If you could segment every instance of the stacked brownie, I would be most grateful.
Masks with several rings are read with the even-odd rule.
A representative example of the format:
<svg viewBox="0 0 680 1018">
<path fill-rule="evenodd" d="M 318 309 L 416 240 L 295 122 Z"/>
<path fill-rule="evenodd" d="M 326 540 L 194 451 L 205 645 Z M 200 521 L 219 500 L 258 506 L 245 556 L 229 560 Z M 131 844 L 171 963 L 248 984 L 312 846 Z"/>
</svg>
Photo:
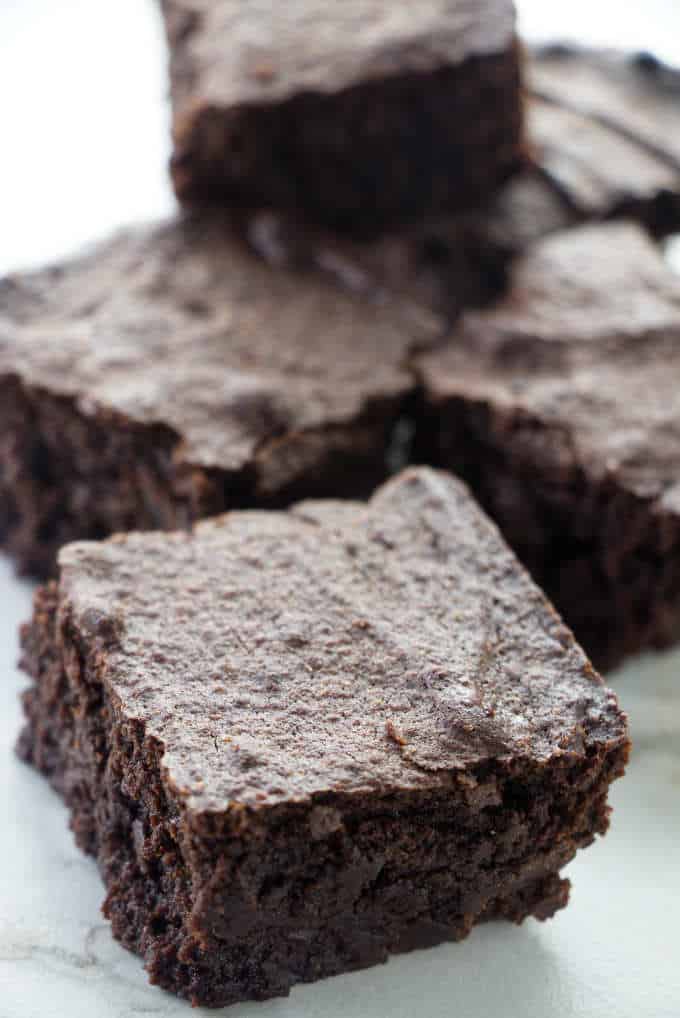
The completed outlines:
<svg viewBox="0 0 680 1018">
<path fill-rule="evenodd" d="M 250 4 L 246 13 L 240 0 L 161 0 L 168 28 L 175 144 L 171 173 L 179 199 L 189 204 L 217 201 L 233 207 L 274 207 L 359 236 L 369 236 L 396 223 L 481 203 L 517 168 L 520 159 L 521 117 L 519 58 L 512 0 L 430 0 L 425 4 L 395 4 L 389 0 L 361 0 L 335 5 L 331 16 L 323 0 L 274 4 Z"/>
<path fill-rule="evenodd" d="M 68 263 L 0 280 L 0 539 L 24 571 L 49 578 L 22 633 L 23 666 L 32 678 L 19 750 L 67 800 L 78 845 L 96 857 L 108 892 L 104 908 L 116 938 L 143 957 L 152 982 L 211 1007 L 286 993 L 293 984 L 384 961 L 391 953 L 460 938 L 486 919 L 547 918 L 568 901 L 562 867 L 608 826 L 608 785 L 624 771 L 629 747 L 626 718 L 550 602 L 554 602 L 598 665 L 608 667 L 641 647 L 669 643 L 680 631 L 680 406 L 674 383 L 680 351 L 680 285 L 654 244 L 680 224 L 678 75 L 651 58 L 554 47 L 527 55 L 526 86 L 510 0 L 267 4 L 212 0 L 161 0 L 169 38 L 175 148 L 170 170 L 182 211 L 170 222 L 127 229 Z"/>
</svg>

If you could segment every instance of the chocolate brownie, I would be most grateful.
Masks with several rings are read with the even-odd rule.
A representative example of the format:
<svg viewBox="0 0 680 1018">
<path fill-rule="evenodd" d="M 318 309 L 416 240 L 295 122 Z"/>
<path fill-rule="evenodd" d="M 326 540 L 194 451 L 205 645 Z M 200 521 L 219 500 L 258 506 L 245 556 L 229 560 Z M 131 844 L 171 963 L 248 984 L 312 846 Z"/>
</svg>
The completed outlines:
<svg viewBox="0 0 680 1018">
<path fill-rule="evenodd" d="M 60 553 L 60 580 L 38 592 L 33 619 L 23 630 L 23 664 L 35 682 L 24 698 L 28 724 L 20 743 L 21 755 L 44 772 L 69 805 L 78 844 L 96 857 L 108 892 L 104 908 L 116 937 L 143 957 L 151 981 L 201 1004 L 216 1006 L 288 993 L 290 985 L 385 961 L 387 954 L 462 938 L 482 919 L 547 917 L 567 902 L 568 884 L 558 871 L 607 827 L 609 782 L 623 773 L 628 751 L 626 718 L 568 631 L 459 481 L 428 469 L 411 469 L 383 486 L 368 503 L 303 502 L 288 512 L 236 511 L 197 525 L 193 532 L 133 534 L 69 546 Z"/>
<path fill-rule="evenodd" d="M 393 225 L 437 213 L 484 203 L 520 164 L 522 156 L 522 108 L 519 49 L 515 35 L 515 12 L 512 0 L 432 0 L 426 4 L 396 4 L 388 0 L 366 0 L 333 4 L 312 0 L 292 0 L 275 4 L 247 4 L 234 0 L 161 0 L 169 40 L 175 147 L 171 168 L 177 196 L 188 205 L 216 203 L 238 209 L 247 207 L 291 210 L 304 219 L 358 236 L 371 236 Z"/>
<path fill-rule="evenodd" d="M 680 633 L 680 280 L 638 226 L 623 223 L 585 226 L 542 240 L 514 266 L 510 291 L 492 310 L 466 313 L 446 345 L 418 360 L 429 409 L 420 440 L 421 453 L 463 475 L 599 667 L 611 667 L 629 653 L 675 641 Z"/>
<path fill-rule="evenodd" d="M 592 219 L 634 218 L 658 238 L 680 230 L 680 71 L 647 54 L 607 51 L 555 44 L 528 50 L 526 62 L 527 130 L 530 166 L 511 180 L 485 209 L 475 213 L 473 221 L 478 231 L 515 253 L 545 234 Z M 455 222 L 447 225 L 455 242 Z"/>
<path fill-rule="evenodd" d="M 385 456 L 394 426 L 415 386 L 404 363 L 411 346 L 439 333 L 439 321 L 416 306 L 383 293 L 374 299 L 353 297 L 313 272 L 304 278 L 265 266 L 230 234 L 225 223 L 211 216 L 210 222 L 177 222 L 123 232 L 84 258 L 39 272 L 0 280 L 0 539 L 25 570 L 44 574 L 52 568 L 57 547 L 72 539 L 104 536 L 119 530 L 175 527 L 235 505 L 261 505 L 311 495 L 361 496 L 386 476 Z"/>
<path fill-rule="evenodd" d="M 622 216 L 634 216 L 658 236 L 680 230 L 680 70 L 671 68 L 647 53 L 630 54 L 555 45 L 534 51 L 528 65 L 529 110 L 528 128 L 534 155 L 550 183 L 558 189 L 581 218 Z"/>
</svg>

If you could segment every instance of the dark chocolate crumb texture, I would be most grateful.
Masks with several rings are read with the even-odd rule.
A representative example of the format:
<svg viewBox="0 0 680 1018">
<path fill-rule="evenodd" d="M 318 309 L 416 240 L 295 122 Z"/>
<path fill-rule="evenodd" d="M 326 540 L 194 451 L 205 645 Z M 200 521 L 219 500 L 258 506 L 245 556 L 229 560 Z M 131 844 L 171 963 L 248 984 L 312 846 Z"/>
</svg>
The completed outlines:
<svg viewBox="0 0 680 1018">
<path fill-rule="evenodd" d="M 271 270 L 242 246 L 218 217 L 206 222 L 178 222 L 123 232 L 85 257 L 32 274 L 14 275 L 0 281 L 0 539 L 25 570 L 45 575 L 53 568 L 57 548 L 71 539 L 102 537 L 119 530 L 180 527 L 197 518 L 240 504 L 259 504 L 317 495 L 362 496 L 384 478 L 391 431 L 415 385 L 405 363 L 411 348 L 438 334 L 442 326 L 432 314 L 386 293 L 357 297 L 343 293 L 333 280 Z"/>
<path fill-rule="evenodd" d="M 363 0 L 333 4 L 312 0 L 290 0 L 278 4 L 244 3 L 234 0 L 161 0 L 169 42 L 175 145 L 171 172 L 178 198 L 189 205 L 216 203 L 239 209 L 245 207 L 286 209 L 312 222 L 364 238 L 430 213 L 464 209 L 484 202 L 519 167 L 523 155 L 520 56 L 515 36 L 515 12 L 512 0 L 431 0 L 427 3 L 396 4 L 388 0 Z"/>
<path fill-rule="evenodd" d="M 151 981 L 203 1005 L 286 994 L 291 985 L 384 961 L 390 953 L 462 938 L 482 919 L 548 917 L 567 901 L 568 883 L 558 873 L 577 851 L 607 829 L 609 783 L 623 772 L 628 751 L 625 716 L 563 624 L 459 481 L 429 469 L 411 469 L 381 488 L 368 503 L 304 502 L 288 512 L 235 512 L 198 524 L 193 532 L 133 534 L 69 546 L 60 553 L 60 580 L 37 593 L 33 620 L 23 630 L 23 664 L 35 683 L 25 695 L 26 724 L 20 754 L 43 771 L 68 803 L 78 844 L 96 857 L 108 891 L 104 908 L 116 937 L 143 957 Z"/>
<path fill-rule="evenodd" d="M 420 453 L 464 476 L 599 667 L 611 667 L 626 654 L 678 640 L 680 628 L 680 280 L 638 227 L 625 223 L 580 227 L 543 240 L 515 265 L 508 294 L 491 310 L 466 313 L 445 345 L 421 358 L 419 369 L 430 411 L 420 441 Z"/>
</svg>

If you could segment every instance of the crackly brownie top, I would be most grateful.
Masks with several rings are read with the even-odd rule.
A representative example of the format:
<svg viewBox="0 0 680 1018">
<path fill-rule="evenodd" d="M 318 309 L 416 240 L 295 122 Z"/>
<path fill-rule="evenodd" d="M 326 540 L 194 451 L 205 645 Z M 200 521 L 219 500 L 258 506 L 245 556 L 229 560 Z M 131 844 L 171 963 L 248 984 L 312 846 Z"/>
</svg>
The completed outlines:
<svg viewBox="0 0 680 1018">
<path fill-rule="evenodd" d="M 629 54 L 576 47 L 553 46 L 536 49 L 527 63 L 527 84 L 533 98 L 529 106 L 529 131 L 534 151 L 543 169 L 573 205 L 584 213 L 604 215 L 622 206 L 644 203 L 656 194 L 664 194 L 664 200 L 651 223 L 662 234 L 678 227 L 678 202 L 671 197 L 680 193 L 680 71 L 670 68 L 648 54 Z"/>
<path fill-rule="evenodd" d="M 208 103 L 231 106 L 246 103 L 265 103 L 281 100 L 303 91 L 333 92 L 358 83 L 397 73 L 430 71 L 471 56 L 501 51 L 507 47 L 514 34 L 515 12 L 512 0 L 420 0 L 416 3 L 400 3 L 389 0 L 346 0 L 330 4 L 321 0 L 247 0 L 161 0 L 173 53 L 173 87 L 176 99 L 183 103 L 195 96 Z"/>
<path fill-rule="evenodd" d="M 648 53 L 630 54 L 612 51 L 563 46 L 550 46 L 536 49 L 528 66 L 528 83 L 532 92 L 555 104 L 568 107 L 594 119 L 600 119 L 604 124 L 648 148 L 649 152 L 680 170 L 680 70 L 668 66 Z"/>
<path fill-rule="evenodd" d="M 626 223 L 582 227 L 557 234 L 537 244 L 516 264 L 508 294 L 491 311 L 466 314 L 445 348 L 423 357 L 421 367 L 430 396 L 436 401 L 457 397 L 524 415 L 541 424 L 545 457 L 565 467 L 575 465 L 597 479 L 609 475 L 642 497 L 662 498 L 666 506 L 680 509 L 680 281 L 652 244 L 638 228 Z"/>
<path fill-rule="evenodd" d="M 181 439 L 180 458 L 192 465 L 237 470 L 249 463 L 266 442 L 296 432 L 351 422 L 374 400 L 402 395 L 413 384 L 404 364 L 410 345 L 436 333 L 440 325 L 424 311 L 383 294 L 380 300 L 354 298 L 312 272 L 302 280 L 296 273 L 272 270 L 250 254 L 217 218 L 210 221 L 176 222 L 124 231 L 85 257 L 35 273 L 0 279 L 0 373 L 18 374 L 27 384 L 76 397 L 81 412 L 114 411 L 136 422 L 169 425 Z"/>
<path fill-rule="evenodd" d="M 163 742 L 166 780 L 194 811 L 223 811 L 232 803 L 256 806 L 307 800 L 316 794 L 430 788 L 483 761 L 521 757 L 530 764 L 625 738 L 625 722 L 614 700 L 558 618 L 461 483 L 447 475 L 423 468 L 409 470 L 379 489 L 369 504 L 308 501 L 287 512 L 234 512 L 200 524 L 193 533 L 121 535 L 102 543 L 76 543 L 61 551 L 60 607 L 95 660 L 124 718 L 142 720 L 148 734 Z"/>
</svg>

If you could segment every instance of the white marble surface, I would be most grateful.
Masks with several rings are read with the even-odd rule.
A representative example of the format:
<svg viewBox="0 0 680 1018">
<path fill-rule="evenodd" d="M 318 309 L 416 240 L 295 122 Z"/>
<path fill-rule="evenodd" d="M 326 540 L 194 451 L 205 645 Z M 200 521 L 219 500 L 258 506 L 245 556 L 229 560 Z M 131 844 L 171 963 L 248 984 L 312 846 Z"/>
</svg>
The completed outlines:
<svg viewBox="0 0 680 1018">
<path fill-rule="evenodd" d="M 413 1018 L 656 1018 L 680 1018 L 680 656 L 679 652 L 632 663 L 613 680 L 631 717 L 635 748 L 629 774 L 612 792 L 615 811 L 611 833 L 571 864 L 572 905 L 548 925 L 530 921 L 520 929 L 498 923 L 478 930 L 464 943 L 394 959 L 386 966 L 295 990 L 288 1000 L 231 1008 L 228 1015 L 264 1018 Z M 141 0 L 0 0 L 0 91 L 2 110 L 0 178 L 0 271 L 59 255 L 124 221 L 160 215 L 173 207 L 163 170 L 167 147 L 162 45 L 153 5 Z M 147 985 L 140 963 L 114 943 L 98 910 L 103 894 L 94 864 L 77 853 L 66 826 L 66 812 L 41 779 L 13 758 L 12 747 L 21 721 L 17 693 L 24 683 L 16 669 L 16 625 L 30 613 L 30 588 L 14 579 L 6 562 L 0 561 L 0 853 L 0 1018 L 126 1018 L 133 1015 L 190 1015 L 189 1006 Z M 675 0 L 554 4 L 539 0 L 521 3 L 524 29 L 538 37 L 568 36 L 653 48 L 680 62 L 680 11 Z"/>
</svg>

